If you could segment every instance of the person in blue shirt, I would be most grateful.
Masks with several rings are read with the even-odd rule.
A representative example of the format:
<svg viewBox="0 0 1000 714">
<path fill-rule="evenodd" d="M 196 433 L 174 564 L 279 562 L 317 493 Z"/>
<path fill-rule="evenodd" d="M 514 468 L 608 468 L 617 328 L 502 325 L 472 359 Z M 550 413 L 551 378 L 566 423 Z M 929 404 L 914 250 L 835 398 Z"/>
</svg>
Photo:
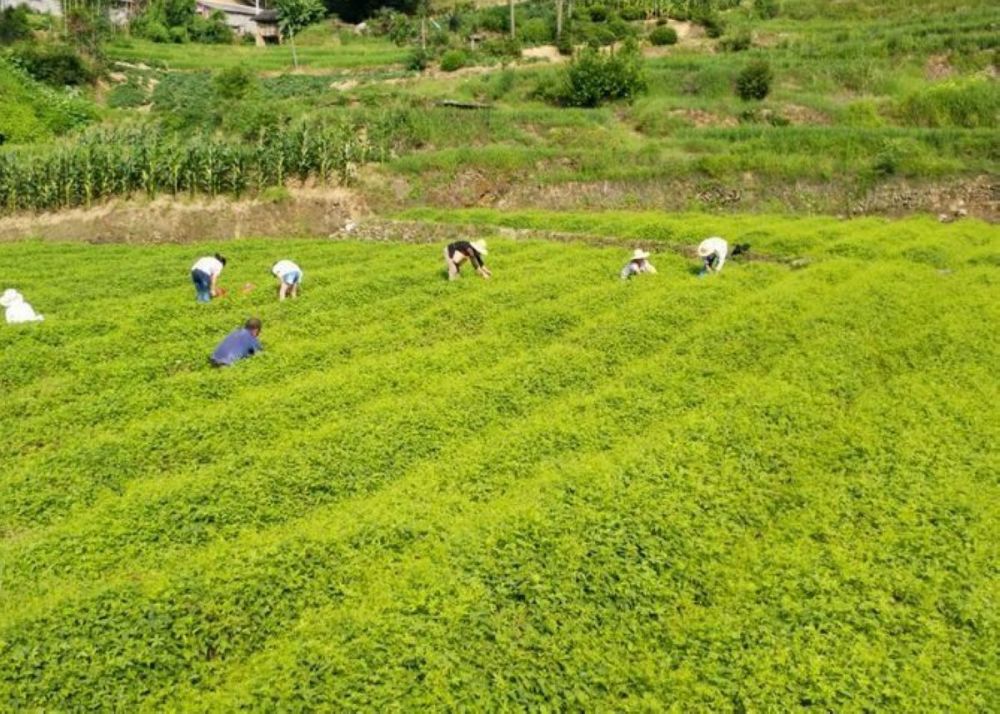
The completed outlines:
<svg viewBox="0 0 1000 714">
<path fill-rule="evenodd" d="M 249 318 L 242 328 L 233 331 L 221 342 L 210 357 L 210 361 L 213 366 L 228 366 L 239 360 L 262 351 L 262 347 L 258 339 L 262 325 L 261 321 L 257 318 Z"/>
</svg>

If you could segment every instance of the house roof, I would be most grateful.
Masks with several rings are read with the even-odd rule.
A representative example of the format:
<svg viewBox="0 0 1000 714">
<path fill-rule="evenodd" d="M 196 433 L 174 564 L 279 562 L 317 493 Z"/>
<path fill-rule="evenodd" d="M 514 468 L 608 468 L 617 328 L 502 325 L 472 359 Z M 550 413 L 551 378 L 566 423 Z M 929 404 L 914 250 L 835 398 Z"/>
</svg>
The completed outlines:
<svg viewBox="0 0 1000 714">
<path fill-rule="evenodd" d="M 269 22 L 275 22 L 277 19 L 277 11 L 262 9 L 258 11 L 254 6 L 238 3 L 224 2 L 217 0 L 196 0 L 198 6 L 213 10 L 218 10 L 226 14 L 252 16 L 258 21 Z"/>
</svg>

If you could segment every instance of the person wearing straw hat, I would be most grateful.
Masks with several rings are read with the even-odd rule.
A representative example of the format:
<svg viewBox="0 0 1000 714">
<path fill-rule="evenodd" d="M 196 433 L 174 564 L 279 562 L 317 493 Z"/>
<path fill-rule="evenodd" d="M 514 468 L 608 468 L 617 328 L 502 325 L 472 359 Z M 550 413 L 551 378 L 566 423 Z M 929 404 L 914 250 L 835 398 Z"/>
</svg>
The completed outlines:
<svg viewBox="0 0 1000 714">
<path fill-rule="evenodd" d="M 468 260 L 475 269 L 476 273 L 485 279 L 493 277 L 491 271 L 485 266 L 483 257 L 488 254 L 485 240 L 479 240 L 474 242 L 462 241 L 453 242 L 446 246 L 444 253 L 449 280 L 454 280 L 458 278 L 461 264 Z"/>
<path fill-rule="evenodd" d="M 647 273 L 654 274 L 657 272 L 655 268 L 649 261 L 650 253 L 638 248 L 633 252 L 632 258 L 622 269 L 620 275 L 623 280 L 628 279 L 635 275 L 642 273 Z"/>
<path fill-rule="evenodd" d="M 297 298 L 303 275 L 301 268 L 291 260 L 284 259 L 279 261 L 272 267 L 271 272 L 279 280 L 279 300 L 283 301 L 289 293 L 293 298 Z"/>
</svg>

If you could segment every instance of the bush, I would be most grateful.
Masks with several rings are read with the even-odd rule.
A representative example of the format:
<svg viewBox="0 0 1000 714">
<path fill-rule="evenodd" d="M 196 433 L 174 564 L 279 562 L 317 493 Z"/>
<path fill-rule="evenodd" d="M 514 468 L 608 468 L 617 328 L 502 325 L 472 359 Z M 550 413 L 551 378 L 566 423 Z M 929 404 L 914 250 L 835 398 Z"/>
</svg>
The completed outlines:
<svg viewBox="0 0 1000 714">
<path fill-rule="evenodd" d="M 775 17 L 779 14 L 779 5 L 778 0 L 754 0 L 753 9 L 755 15 L 762 19 L 771 19 Z"/>
<path fill-rule="evenodd" d="M 613 17 L 607 24 L 607 28 L 614 36 L 618 40 L 624 40 L 630 37 L 635 37 L 635 30 L 626 22 L 619 17 Z"/>
<path fill-rule="evenodd" d="M 158 43 L 169 43 L 171 39 L 170 33 L 166 26 L 159 22 L 153 21 L 145 24 L 141 32 L 143 36 L 152 41 Z"/>
<path fill-rule="evenodd" d="M 182 26 L 174 27 L 169 29 L 170 41 L 177 44 L 183 44 L 189 42 L 190 38 L 187 27 Z"/>
<path fill-rule="evenodd" d="M 587 10 L 590 20 L 597 23 L 606 21 L 608 17 L 608 10 L 604 5 L 596 4 L 588 7 Z"/>
<path fill-rule="evenodd" d="M 610 28 L 604 25 L 598 25 L 593 28 L 592 34 L 589 40 L 588 44 L 595 45 L 599 47 L 613 45 L 618 39 Z"/>
<path fill-rule="evenodd" d="M 629 100 L 646 90 L 647 85 L 642 66 L 642 57 L 634 41 L 629 41 L 621 51 L 613 54 L 605 54 L 590 48 L 581 53 L 566 70 L 553 98 L 560 104 L 578 107 L 596 107 L 605 102 L 622 99 Z"/>
<path fill-rule="evenodd" d="M 661 25 L 652 30 L 649 35 L 649 40 L 652 45 L 657 46 L 662 46 L 673 45 L 677 43 L 678 39 L 677 33 L 673 28 L 666 25 Z"/>
<path fill-rule="evenodd" d="M 527 20 L 520 24 L 518 28 L 518 34 L 522 42 L 530 45 L 535 44 L 544 44 L 550 42 L 554 36 L 554 28 L 545 18 L 539 17 L 535 17 Z"/>
<path fill-rule="evenodd" d="M 10 44 L 18 41 L 30 39 L 32 34 L 28 18 L 28 11 L 25 6 L 21 5 L 16 7 L 8 7 L 0 11 L 0 44 Z"/>
<path fill-rule="evenodd" d="M 48 44 L 44 45 L 21 45 L 16 48 L 12 56 L 15 62 L 34 78 L 49 85 L 58 87 L 69 86 L 78 86 L 91 83 L 96 79 L 95 73 L 78 53 L 71 46 L 58 44 Z"/>
<path fill-rule="evenodd" d="M 430 60 L 430 54 L 425 50 L 418 47 L 413 50 L 408 56 L 405 63 L 407 69 L 413 71 L 423 72 L 427 67 Z"/>
<path fill-rule="evenodd" d="M 116 108 L 133 108 L 141 106 L 145 104 L 149 101 L 148 93 L 143 86 L 133 79 L 129 79 L 129 81 L 115 86 L 109 93 L 107 97 L 107 103 L 109 107 Z"/>
<path fill-rule="evenodd" d="M 638 6 L 627 6 L 619 11 L 621 18 L 626 21 L 631 22 L 639 21 L 645 19 L 646 15 L 643 9 Z"/>
<path fill-rule="evenodd" d="M 769 64 L 763 60 L 756 60 L 745 67 L 737 77 L 735 87 L 736 94 L 745 101 L 764 99 L 769 93 L 773 76 Z"/>
<path fill-rule="evenodd" d="M 481 48 L 484 54 L 497 57 L 519 59 L 522 54 L 522 46 L 519 40 L 507 37 L 490 39 L 482 43 Z"/>
<path fill-rule="evenodd" d="M 711 13 L 698 18 L 697 23 L 701 25 L 705 30 L 706 36 L 710 38 L 718 38 L 722 36 L 724 32 L 724 24 L 720 17 Z"/>
<path fill-rule="evenodd" d="M 573 34 L 564 28 L 562 35 L 556 40 L 556 47 L 560 55 L 568 56 L 573 54 L 574 49 Z"/>
<path fill-rule="evenodd" d="M 226 24 L 225 15 L 219 11 L 214 11 L 208 19 L 206 19 L 197 14 L 190 22 L 190 33 L 192 38 L 199 42 L 214 44 L 228 44 L 233 42 L 234 34 L 230 27 Z"/>
<path fill-rule="evenodd" d="M 736 35 L 722 38 L 719 43 L 720 48 L 724 51 L 731 52 L 738 52 L 745 51 L 752 46 L 752 34 L 750 30 L 744 29 L 739 31 Z"/>
<path fill-rule="evenodd" d="M 255 91 L 257 81 L 255 75 L 249 70 L 241 66 L 236 66 L 219 71 L 214 77 L 213 83 L 217 93 L 221 98 L 230 100 L 243 99 Z"/>
<path fill-rule="evenodd" d="M 440 61 L 440 67 L 442 71 L 449 72 L 455 71 L 465 66 L 467 59 L 465 52 L 461 50 L 451 50 L 445 52 Z"/>
</svg>

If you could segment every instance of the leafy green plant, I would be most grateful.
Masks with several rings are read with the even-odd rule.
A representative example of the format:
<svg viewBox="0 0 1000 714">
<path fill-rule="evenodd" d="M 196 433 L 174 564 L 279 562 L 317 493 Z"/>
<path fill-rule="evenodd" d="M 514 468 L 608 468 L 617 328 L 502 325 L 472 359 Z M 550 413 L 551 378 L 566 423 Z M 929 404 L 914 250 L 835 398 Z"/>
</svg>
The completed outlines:
<svg viewBox="0 0 1000 714">
<path fill-rule="evenodd" d="M 235 100 L 244 99 L 257 90 L 256 76 L 247 69 L 240 67 L 234 67 L 220 70 L 213 79 L 216 92 L 222 99 Z"/>
<path fill-rule="evenodd" d="M 460 50 L 449 50 L 442 55 L 440 62 L 441 70 L 447 72 L 453 72 L 465 66 L 467 59 L 465 52 Z"/>
<path fill-rule="evenodd" d="M 595 107 L 607 101 L 628 100 L 645 91 L 647 85 L 643 70 L 643 61 L 636 44 L 632 41 L 624 46 L 619 52 L 605 55 L 595 49 L 587 49 L 574 58 L 560 79 L 561 83 L 555 91 L 554 100 L 564 105 L 579 107 Z"/>
<path fill-rule="evenodd" d="M 669 26 L 665 25 L 661 25 L 656 27 L 649 33 L 649 40 L 651 45 L 658 46 L 664 46 L 676 44 L 678 40 L 676 30 Z"/>
<path fill-rule="evenodd" d="M 735 90 L 738 97 L 745 101 L 762 100 L 769 94 L 773 76 L 769 63 L 764 60 L 753 60 L 736 76 Z"/>
<path fill-rule="evenodd" d="M 0 619 L 0 699 L 12 709 L 73 711 L 98 705 L 165 711 L 426 709 L 446 700 L 457 709 L 747 710 L 975 710 L 992 696 L 994 546 L 998 507 L 991 449 L 996 408 L 982 400 L 997 350 L 970 314 L 988 315 L 995 302 L 997 227 L 986 223 L 716 213 L 459 210 L 449 207 L 407 213 L 469 235 L 471 225 L 488 237 L 494 281 L 443 279 L 442 243 L 289 238 L 119 245 L 38 241 L 0 242 L 0 266 L 16 266 L 16 284 L 48 318 L 25 329 L 3 325 L 0 524 L 5 602 Z M 265 352 L 226 371 L 208 368 L 206 354 L 249 314 L 262 318 Z M 714 232 L 752 245 L 760 257 L 699 280 L 688 251 Z M 223 284 L 259 286 L 198 307 L 187 281 L 194 258 L 221 250 L 228 258 Z M 264 283 L 276 258 L 288 256 L 305 269 L 304 296 L 280 304 Z M 625 284 L 616 274 L 637 244 L 651 250 L 659 273 Z M 558 232 L 560 241 L 502 239 L 500 226 Z M 476 374 L 475 387 L 456 394 L 455 372 Z M 454 320 L 456 298 L 477 320 Z M 781 261 L 810 257 L 802 270 Z"/>
</svg>

